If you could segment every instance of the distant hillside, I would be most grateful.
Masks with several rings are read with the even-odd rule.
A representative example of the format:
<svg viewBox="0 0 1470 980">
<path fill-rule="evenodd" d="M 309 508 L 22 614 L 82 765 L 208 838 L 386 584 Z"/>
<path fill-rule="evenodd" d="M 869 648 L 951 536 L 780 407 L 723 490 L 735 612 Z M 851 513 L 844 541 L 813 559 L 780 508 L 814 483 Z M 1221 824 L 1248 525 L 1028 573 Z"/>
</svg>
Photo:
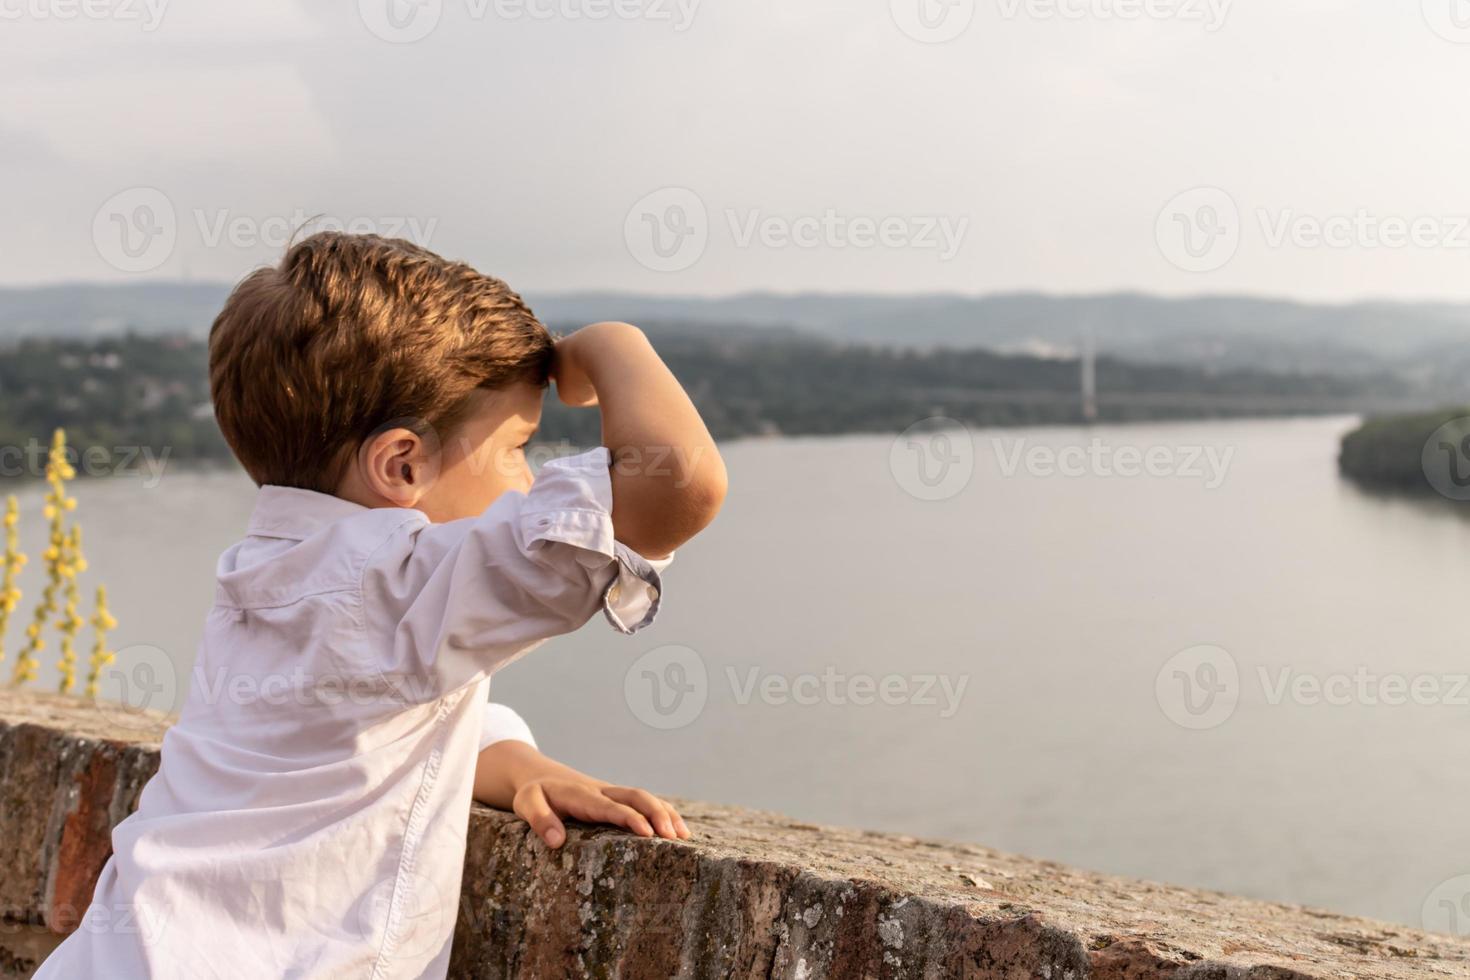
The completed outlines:
<svg viewBox="0 0 1470 980">
<path fill-rule="evenodd" d="M 687 331 L 662 328 L 658 345 L 718 437 L 895 433 L 938 415 L 978 426 L 1077 424 L 1083 420 L 1079 364 L 1071 360 L 1004 355 L 982 350 L 925 352 L 843 344 L 773 329 L 720 327 Z M 64 426 L 87 464 L 95 454 L 103 469 L 165 461 L 182 463 L 229 459 L 208 405 L 205 343 L 198 337 L 131 334 L 99 339 L 31 339 L 0 349 L 0 476 L 39 475 L 42 448 L 53 427 Z M 1259 371 L 1206 372 L 1173 366 L 1140 365 L 1103 357 L 1097 363 L 1099 420 L 1118 421 L 1385 411 L 1418 406 L 1415 391 L 1394 377 L 1288 376 Z M 600 437 L 597 413 L 565 409 L 549 398 L 540 439 L 591 445 Z"/>
<path fill-rule="evenodd" d="M 537 299 L 536 310 L 548 320 L 579 322 L 599 318 L 706 323 L 784 324 L 842 341 L 921 347 L 979 348 L 1044 356 L 1075 355 L 1090 333 L 1099 351 L 1135 362 L 1184 364 L 1214 370 L 1244 369 L 1352 375 L 1391 370 L 1449 401 L 1465 391 L 1470 372 L 1470 305 L 1391 303 L 1316 305 L 1270 299 L 1231 297 L 1165 298 L 1133 294 L 1068 297 L 1026 293 L 973 297 L 932 295 L 900 296 L 751 294 L 719 299 L 679 299 L 591 293 L 555 295 Z"/>
<path fill-rule="evenodd" d="M 229 284 L 192 283 L 143 283 L 130 285 L 70 284 L 43 287 L 0 289 L 0 341 L 11 341 L 25 337 L 62 338 L 99 337 L 133 331 L 146 334 L 177 333 L 204 336 L 230 289 Z"/>
<path fill-rule="evenodd" d="M 1415 303 L 1364 303 L 1336 306 L 1257 298 L 1215 297 L 1172 299 L 1132 294 L 1066 297 L 1024 293 L 974 297 L 957 295 L 745 294 L 722 298 L 677 298 L 618 293 L 528 293 L 532 306 L 548 322 L 565 328 L 599 319 L 624 319 L 644 324 L 670 323 L 724 330 L 731 324 L 759 327 L 784 326 L 839 341 L 918 348 L 943 346 L 1051 356 L 1073 355 L 1090 332 L 1101 352 L 1136 362 L 1184 364 L 1211 370 L 1247 369 L 1352 375 L 1391 371 L 1441 400 L 1452 401 L 1470 392 L 1470 305 Z M 146 333 L 183 331 L 202 337 L 227 293 L 226 284 L 77 285 L 0 291 L 0 343 L 25 335 L 96 336 L 130 328 Z"/>
</svg>

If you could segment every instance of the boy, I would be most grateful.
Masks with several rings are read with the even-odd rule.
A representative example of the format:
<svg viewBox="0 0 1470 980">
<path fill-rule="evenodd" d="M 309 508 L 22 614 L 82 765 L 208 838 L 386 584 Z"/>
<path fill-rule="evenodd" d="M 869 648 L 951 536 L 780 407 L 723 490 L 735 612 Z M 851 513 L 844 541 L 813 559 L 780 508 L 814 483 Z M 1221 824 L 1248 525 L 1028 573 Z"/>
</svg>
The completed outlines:
<svg viewBox="0 0 1470 980">
<path fill-rule="evenodd" d="M 710 435 L 683 390 L 636 327 L 596 323 L 556 342 L 506 284 L 403 241 L 327 232 L 295 244 L 277 268 L 259 270 L 237 286 L 210 331 L 210 374 L 216 417 L 237 458 L 261 488 L 246 537 L 224 554 L 186 705 L 164 740 L 161 769 L 143 791 L 138 811 L 119 825 L 87 919 L 38 971 L 39 978 L 443 978 L 447 970 L 471 798 L 518 813 L 551 849 L 566 840 L 560 817 L 611 823 L 644 836 L 689 837 L 676 809 L 645 791 L 597 781 L 541 756 L 515 713 L 487 703 L 490 674 L 552 636 L 578 629 L 601 608 L 614 628 L 631 634 L 653 619 L 672 552 L 713 520 L 726 492 L 725 470 Z M 570 405 L 601 405 L 604 448 L 546 464 L 533 481 L 524 456 L 549 378 Z"/>
</svg>

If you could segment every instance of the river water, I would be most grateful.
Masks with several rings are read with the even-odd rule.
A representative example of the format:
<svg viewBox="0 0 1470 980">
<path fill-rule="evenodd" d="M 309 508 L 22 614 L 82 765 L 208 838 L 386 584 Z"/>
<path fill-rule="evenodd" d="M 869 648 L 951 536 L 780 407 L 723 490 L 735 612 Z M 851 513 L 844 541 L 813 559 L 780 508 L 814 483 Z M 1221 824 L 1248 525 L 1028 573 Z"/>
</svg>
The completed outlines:
<svg viewBox="0 0 1470 980">
<path fill-rule="evenodd" d="M 667 575 L 664 615 L 635 638 L 614 635 L 599 619 L 574 636 L 556 640 L 497 676 L 496 695 L 529 718 L 545 751 L 597 775 L 673 794 L 782 810 L 798 818 L 971 841 L 1096 869 L 1399 920 L 1446 929 L 1470 923 L 1443 920 L 1470 870 L 1470 662 L 1457 624 L 1470 592 L 1470 522 L 1448 501 L 1379 499 L 1344 483 L 1335 470 L 1336 444 L 1351 418 L 955 432 L 906 440 L 874 436 L 736 442 L 726 449 L 733 490 L 719 522 L 683 552 Z M 144 664 L 157 675 L 187 676 L 218 554 L 242 531 L 254 489 L 238 472 L 167 472 L 155 487 L 138 475 L 77 484 L 93 579 L 110 585 L 122 677 Z M 40 487 L 22 491 L 34 551 Z M 27 578 L 28 601 L 39 587 L 34 560 Z"/>
</svg>

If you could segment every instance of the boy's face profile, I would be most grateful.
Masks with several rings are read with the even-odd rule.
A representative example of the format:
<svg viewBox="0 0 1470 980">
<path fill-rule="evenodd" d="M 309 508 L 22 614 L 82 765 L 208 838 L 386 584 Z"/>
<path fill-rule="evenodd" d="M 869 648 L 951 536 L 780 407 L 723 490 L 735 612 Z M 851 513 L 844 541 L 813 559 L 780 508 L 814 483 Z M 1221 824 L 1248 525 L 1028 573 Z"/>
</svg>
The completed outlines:
<svg viewBox="0 0 1470 980">
<path fill-rule="evenodd" d="M 387 430 L 362 444 L 336 495 L 369 507 L 406 507 L 423 511 L 435 524 L 479 515 L 505 491 L 528 491 L 533 479 L 524 450 L 540 424 L 544 388 L 527 382 L 518 382 L 502 389 L 476 391 L 464 422 L 442 436 L 442 445 L 437 445 L 433 435 L 422 436 L 405 427 Z"/>
</svg>

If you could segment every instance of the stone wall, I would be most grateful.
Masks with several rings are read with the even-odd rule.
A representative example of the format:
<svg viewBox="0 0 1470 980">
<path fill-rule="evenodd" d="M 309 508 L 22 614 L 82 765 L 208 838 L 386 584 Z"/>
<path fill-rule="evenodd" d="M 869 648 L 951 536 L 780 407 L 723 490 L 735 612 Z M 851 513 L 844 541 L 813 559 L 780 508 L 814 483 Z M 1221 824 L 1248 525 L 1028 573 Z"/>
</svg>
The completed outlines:
<svg viewBox="0 0 1470 980">
<path fill-rule="evenodd" d="M 563 849 L 549 852 L 513 817 L 480 807 L 472 812 L 463 892 L 457 916 L 452 976 L 459 978 L 868 978 L 973 978 L 977 980 L 1236 980 L 1470 978 L 1470 940 L 1430 935 L 1388 924 L 1102 875 L 999 853 L 984 847 L 814 826 L 766 813 L 692 802 L 681 810 L 695 836 L 689 843 L 639 839 L 607 829 L 573 828 Z M 65 931 L 74 928 L 109 849 L 108 832 L 131 808 L 155 767 L 165 721 L 50 696 L 0 693 L 0 976 L 25 977 Z"/>
</svg>

